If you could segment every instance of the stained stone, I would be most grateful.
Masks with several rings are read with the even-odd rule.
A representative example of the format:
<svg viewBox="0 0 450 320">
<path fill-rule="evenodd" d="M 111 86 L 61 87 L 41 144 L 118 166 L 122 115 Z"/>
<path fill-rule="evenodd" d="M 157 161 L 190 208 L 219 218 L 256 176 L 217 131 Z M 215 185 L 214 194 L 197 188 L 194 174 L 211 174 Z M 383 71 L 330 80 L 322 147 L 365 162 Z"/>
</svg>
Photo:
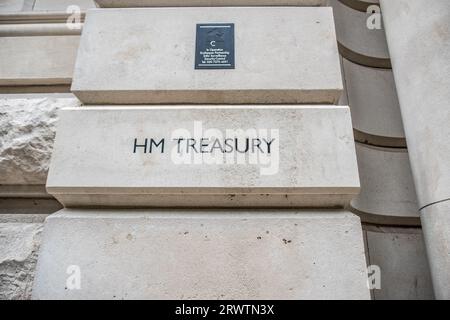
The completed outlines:
<svg viewBox="0 0 450 320">
<path fill-rule="evenodd" d="M 349 109 L 341 106 L 228 106 L 131 107 L 97 107 L 68 108 L 61 111 L 54 151 L 47 182 L 47 190 L 66 206 L 214 206 L 242 206 L 249 207 L 280 206 L 333 207 L 346 205 L 359 191 L 359 182 Z M 225 141 L 220 149 L 214 141 Z M 74 124 L 83 124 L 82 129 Z"/>
<path fill-rule="evenodd" d="M 71 91 L 86 104 L 155 104 L 192 103 L 207 104 L 336 103 L 342 92 L 342 83 L 334 24 L 331 8 L 319 7 L 226 7 L 219 10 L 212 8 L 158 8 L 96 9 L 88 10 L 75 68 Z M 235 69 L 195 70 L 196 42 L 196 25 L 205 23 L 221 23 L 234 24 L 235 44 Z"/>
<path fill-rule="evenodd" d="M 247 210 L 86 210 L 65 209 L 46 218 L 44 238 L 40 253 L 33 290 L 33 298 L 40 299 L 368 299 L 367 274 L 361 227 L 359 218 L 345 211 Z M 78 273 L 80 282 L 75 281 Z"/>
</svg>

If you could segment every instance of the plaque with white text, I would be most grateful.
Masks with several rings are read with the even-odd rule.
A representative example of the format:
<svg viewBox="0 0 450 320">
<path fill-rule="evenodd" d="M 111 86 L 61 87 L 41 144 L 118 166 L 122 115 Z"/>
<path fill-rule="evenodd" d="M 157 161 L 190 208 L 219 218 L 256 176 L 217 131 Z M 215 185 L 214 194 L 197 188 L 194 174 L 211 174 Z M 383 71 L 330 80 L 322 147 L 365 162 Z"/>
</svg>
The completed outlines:
<svg viewBox="0 0 450 320">
<path fill-rule="evenodd" d="M 235 55 L 234 36 L 234 24 L 230 23 L 226 24 L 197 24 L 196 37 L 196 46 L 195 69 L 235 69 L 235 60 L 234 53 Z"/>
</svg>

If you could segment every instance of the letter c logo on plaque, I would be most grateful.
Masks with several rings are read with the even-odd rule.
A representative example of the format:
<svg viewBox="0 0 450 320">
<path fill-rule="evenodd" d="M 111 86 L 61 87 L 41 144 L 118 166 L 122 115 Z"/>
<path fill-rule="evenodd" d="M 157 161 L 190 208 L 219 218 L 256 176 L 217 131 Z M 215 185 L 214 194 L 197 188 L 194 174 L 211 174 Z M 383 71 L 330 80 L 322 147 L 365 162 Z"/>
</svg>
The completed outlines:
<svg viewBox="0 0 450 320">
<path fill-rule="evenodd" d="M 196 46 L 195 69 L 235 69 L 234 46 L 234 23 L 219 23 L 217 24 L 197 24 L 196 35 Z"/>
</svg>

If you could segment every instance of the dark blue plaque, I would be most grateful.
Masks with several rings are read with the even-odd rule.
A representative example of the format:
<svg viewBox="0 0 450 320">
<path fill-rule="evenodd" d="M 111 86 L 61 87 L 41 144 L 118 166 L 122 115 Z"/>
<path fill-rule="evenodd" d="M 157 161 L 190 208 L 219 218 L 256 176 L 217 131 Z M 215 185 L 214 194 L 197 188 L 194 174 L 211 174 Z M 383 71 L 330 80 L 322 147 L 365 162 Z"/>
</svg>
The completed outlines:
<svg viewBox="0 0 450 320">
<path fill-rule="evenodd" d="M 195 69 L 235 69 L 234 24 L 232 23 L 218 23 L 216 24 L 197 24 L 196 35 L 196 44 Z"/>
</svg>

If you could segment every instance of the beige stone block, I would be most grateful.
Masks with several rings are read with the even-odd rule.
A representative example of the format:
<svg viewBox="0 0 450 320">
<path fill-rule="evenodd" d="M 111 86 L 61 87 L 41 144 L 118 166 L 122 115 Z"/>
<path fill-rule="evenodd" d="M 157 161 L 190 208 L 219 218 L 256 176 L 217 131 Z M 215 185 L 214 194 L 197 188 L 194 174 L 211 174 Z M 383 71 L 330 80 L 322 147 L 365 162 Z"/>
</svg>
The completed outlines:
<svg viewBox="0 0 450 320">
<path fill-rule="evenodd" d="M 359 183 L 349 107 L 315 106 L 255 106 L 103 107 L 66 108 L 60 112 L 56 140 L 47 182 L 47 190 L 66 206 L 190 206 L 229 207 L 242 206 L 249 207 L 280 206 L 333 207 L 346 205 L 359 191 Z"/>
<path fill-rule="evenodd" d="M 33 294 L 33 299 L 240 299 L 369 299 L 367 277 L 360 221 L 356 216 L 344 211 L 309 211 L 257 210 L 253 211 L 227 210 L 156 210 L 152 211 L 126 210 L 70 210 L 66 209 L 48 217 L 45 224 L 43 245 L 40 252 Z M 67 267 L 77 265 L 81 277 L 80 290 L 66 290 Z"/>
<path fill-rule="evenodd" d="M 155 104 L 178 103 L 250 104 L 291 103 L 336 103 L 342 91 L 342 82 L 331 8 L 241 7 L 227 7 L 219 10 L 212 8 L 157 8 L 90 10 L 87 14 L 73 79 L 72 90 L 85 104 Z M 205 70 L 195 70 L 196 24 L 222 22 L 235 23 L 235 69 Z"/>
<path fill-rule="evenodd" d="M 434 299 L 433 289 L 431 277 L 421 228 L 400 228 L 384 227 L 380 228 L 368 226 L 366 231 L 367 237 L 369 260 L 369 264 L 380 267 L 380 288 L 373 290 L 373 296 L 375 300 L 425 300 Z"/>
<path fill-rule="evenodd" d="M 368 146 L 360 143 L 356 143 L 356 150 L 361 183 L 361 193 L 351 201 L 352 208 L 361 215 L 361 219 L 365 222 L 381 224 L 420 225 L 417 199 L 410 166 L 408 154 L 406 149 L 383 148 Z"/>
<path fill-rule="evenodd" d="M 367 67 L 353 63 L 347 59 L 343 59 L 343 66 L 345 78 L 345 83 L 348 96 L 348 104 L 351 109 L 353 126 L 356 131 L 355 137 L 358 141 L 380 146 L 395 147 L 405 147 L 406 144 L 399 104 L 393 75 L 391 69 L 386 69 Z"/>
<path fill-rule="evenodd" d="M 384 28 L 378 29 L 369 29 L 367 26 L 367 21 L 371 14 L 356 10 L 344 4 L 338 0 L 329 0 L 329 4 L 333 9 L 336 25 L 337 38 L 340 45 L 340 52 L 346 58 L 354 62 L 368 66 L 376 67 L 389 68 L 390 64 L 389 52 L 387 46 Z"/>
<path fill-rule="evenodd" d="M 325 5 L 326 0 L 94 0 L 101 7 L 108 7 L 112 8 L 123 7 L 166 7 L 164 6 L 185 7 L 197 6 L 201 7 L 222 6 L 316 6 Z"/>
<path fill-rule="evenodd" d="M 23 85 L 44 85 L 67 84 L 71 83 L 76 54 L 79 43 L 79 36 L 27 36 L 23 37 L 0 37 L 0 86 Z"/>
</svg>

